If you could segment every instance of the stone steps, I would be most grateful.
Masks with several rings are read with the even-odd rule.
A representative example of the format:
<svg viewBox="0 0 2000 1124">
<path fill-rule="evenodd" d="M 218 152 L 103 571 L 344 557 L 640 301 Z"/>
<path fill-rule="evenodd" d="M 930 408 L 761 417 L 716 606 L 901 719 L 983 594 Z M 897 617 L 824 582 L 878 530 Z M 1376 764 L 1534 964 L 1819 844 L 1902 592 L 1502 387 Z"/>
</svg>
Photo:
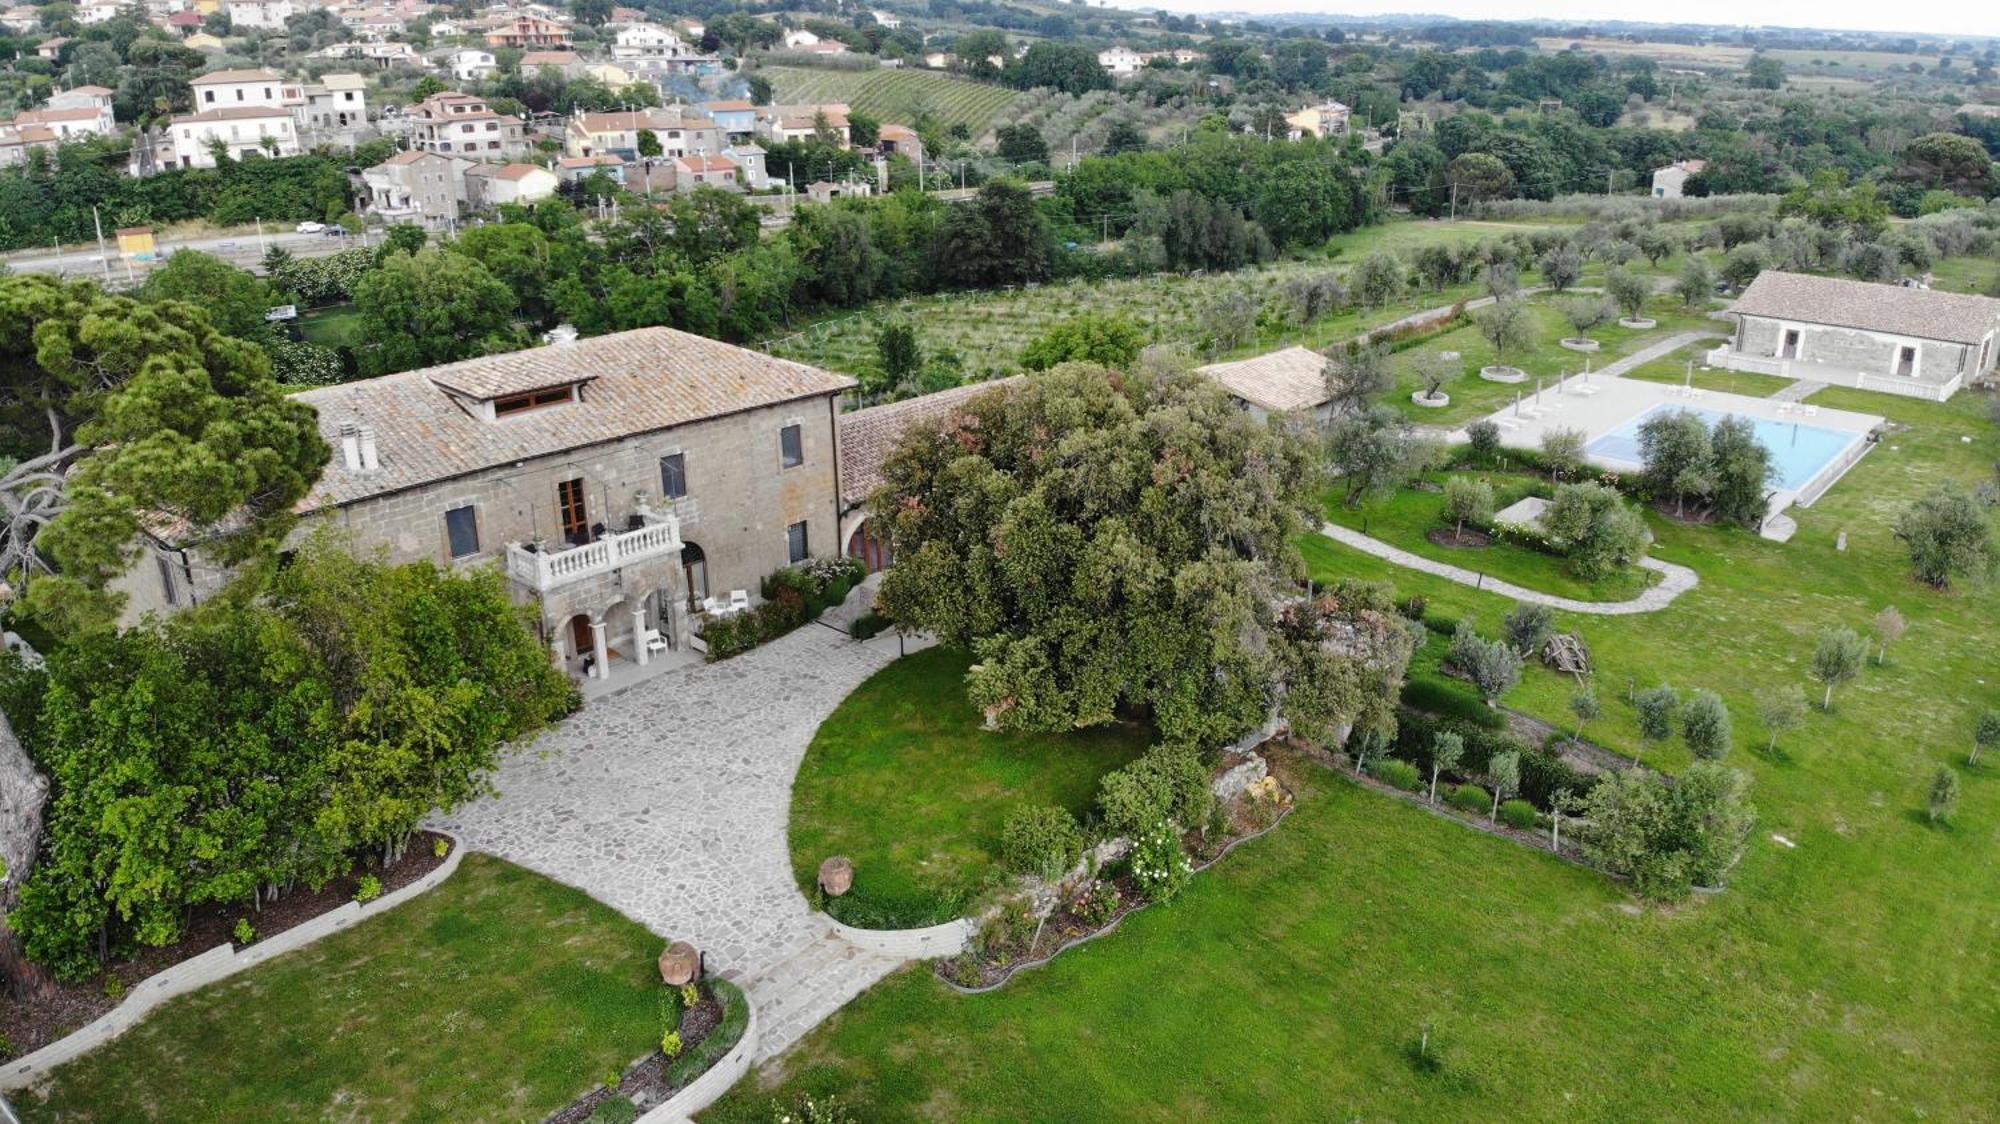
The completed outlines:
<svg viewBox="0 0 2000 1124">
<path fill-rule="evenodd" d="M 900 967 L 905 960 L 864 951 L 826 927 L 811 935 L 782 959 L 739 983 L 757 1011 L 760 1027 L 756 1062 L 761 1063 L 783 1052 L 812 1028 L 877 981 Z"/>
</svg>

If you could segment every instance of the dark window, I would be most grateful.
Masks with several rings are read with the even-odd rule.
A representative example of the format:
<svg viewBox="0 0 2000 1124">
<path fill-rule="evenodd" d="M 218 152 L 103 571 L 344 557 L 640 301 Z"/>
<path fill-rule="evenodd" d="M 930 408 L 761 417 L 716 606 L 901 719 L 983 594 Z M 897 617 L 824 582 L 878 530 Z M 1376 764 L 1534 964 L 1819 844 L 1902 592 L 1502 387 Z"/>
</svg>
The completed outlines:
<svg viewBox="0 0 2000 1124">
<path fill-rule="evenodd" d="M 802 439 L 801 427 L 796 424 L 784 426 L 781 432 L 781 446 L 782 466 L 787 468 L 803 465 Z"/>
<path fill-rule="evenodd" d="M 173 565 L 165 554 L 156 554 L 155 556 L 159 571 L 165 603 L 170 606 L 176 606 L 180 604 Z"/>
<path fill-rule="evenodd" d="M 445 515 L 450 555 L 455 559 L 477 554 L 480 550 L 475 507 L 468 505 L 448 510 Z"/>
<path fill-rule="evenodd" d="M 678 453 L 660 458 L 662 489 L 663 496 L 667 498 L 679 498 L 687 495 L 687 486 L 685 454 Z"/>
<path fill-rule="evenodd" d="M 573 387 L 564 387 L 498 398 L 494 402 L 495 417 L 506 416 L 521 412 L 574 401 Z"/>
<path fill-rule="evenodd" d="M 804 561 L 809 557 L 808 526 L 806 520 L 789 525 L 787 530 L 790 562 L 794 564 Z"/>
</svg>

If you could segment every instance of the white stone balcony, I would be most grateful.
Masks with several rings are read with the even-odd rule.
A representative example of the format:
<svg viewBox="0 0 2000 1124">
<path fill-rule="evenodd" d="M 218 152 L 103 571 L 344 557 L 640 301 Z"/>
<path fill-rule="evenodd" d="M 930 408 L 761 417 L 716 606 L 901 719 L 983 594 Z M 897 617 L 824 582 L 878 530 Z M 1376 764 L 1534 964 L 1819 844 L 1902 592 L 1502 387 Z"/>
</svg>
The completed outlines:
<svg viewBox="0 0 2000 1124">
<path fill-rule="evenodd" d="M 648 514 L 644 526 L 628 531 L 606 533 L 595 542 L 557 550 L 535 549 L 519 544 L 508 545 L 508 572 L 513 578 L 542 594 L 562 585 L 648 559 L 679 552 L 683 547 L 678 519 L 672 514 Z"/>
</svg>

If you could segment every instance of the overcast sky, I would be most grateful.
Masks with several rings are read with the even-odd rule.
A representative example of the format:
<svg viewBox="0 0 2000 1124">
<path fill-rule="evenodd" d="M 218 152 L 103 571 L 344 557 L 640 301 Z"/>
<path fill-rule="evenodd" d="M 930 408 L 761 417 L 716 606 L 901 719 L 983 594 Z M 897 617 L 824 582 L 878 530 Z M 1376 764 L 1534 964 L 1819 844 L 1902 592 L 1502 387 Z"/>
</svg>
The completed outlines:
<svg viewBox="0 0 2000 1124">
<path fill-rule="evenodd" d="M 1111 0 L 1120 7 L 1181 12 L 1240 11 L 1258 13 L 1314 11 L 1358 15 L 1417 12 L 1444 14 L 1466 19 L 1544 19 L 1560 21 L 1649 18 L 1701 24 L 1758 25 L 1845 30 L 1908 31 L 1983 36 L 2000 35 L 2000 4 L 1990 0 L 1913 0 L 1899 4 L 1885 4 L 1877 0 L 1680 0 L 1660 6 L 1635 5 L 1627 0 L 1430 0 L 1391 2 L 1356 0 L 1328 3 L 1305 0 Z"/>
</svg>

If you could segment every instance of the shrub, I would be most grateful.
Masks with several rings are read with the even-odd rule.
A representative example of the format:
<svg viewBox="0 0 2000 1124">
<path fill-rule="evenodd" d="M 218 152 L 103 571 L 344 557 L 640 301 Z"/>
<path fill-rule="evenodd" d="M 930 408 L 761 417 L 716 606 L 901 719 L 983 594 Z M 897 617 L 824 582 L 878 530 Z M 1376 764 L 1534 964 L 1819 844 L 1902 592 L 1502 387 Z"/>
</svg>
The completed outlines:
<svg viewBox="0 0 2000 1124">
<path fill-rule="evenodd" d="M 232 938 L 238 945 L 247 945 L 255 942 L 257 938 L 256 930 L 247 917 L 238 919 L 232 931 Z"/>
<path fill-rule="evenodd" d="M 667 1058 L 672 1059 L 679 1056 L 683 1048 L 682 1038 L 678 1030 L 665 1032 L 662 1038 L 661 1049 Z"/>
<path fill-rule="evenodd" d="M 1428 599 L 1422 595 L 1412 595 L 1396 602 L 1396 610 L 1406 619 L 1420 623 L 1424 620 L 1428 605 Z"/>
<path fill-rule="evenodd" d="M 1016 873 L 1037 875 L 1050 880 L 1058 878 L 1074 864 L 1083 847 L 1083 838 L 1074 818 L 1067 810 L 1051 805 L 1023 805 L 1010 812 L 1001 829 L 1000 855 L 1003 865 Z"/>
<path fill-rule="evenodd" d="M 638 1110 L 635 1104 L 626 1097 L 614 1095 L 601 1102 L 587 1119 L 588 1124 L 630 1124 L 638 1118 Z"/>
<path fill-rule="evenodd" d="M 1468 625 L 1462 623 L 1454 637 L 1448 658 L 1453 667 L 1469 679 L 1489 706 L 1497 703 L 1498 699 L 1519 682 L 1523 667 L 1522 657 L 1507 644 L 1482 638 Z"/>
<path fill-rule="evenodd" d="M 1190 827 L 1205 823 L 1214 804 L 1208 771 L 1192 749 L 1163 745 L 1152 748 L 1137 760 L 1105 776 L 1100 783 L 1098 802 L 1105 828 L 1113 834 L 1133 837 L 1161 818 Z"/>
<path fill-rule="evenodd" d="M 1123 904 L 1122 897 L 1116 885 L 1108 880 L 1094 879 L 1081 886 L 1068 902 L 1069 911 L 1086 925 L 1092 928 L 1100 928 L 1111 921 Z"/>
<path fill-rule="evenodd" d="M 858 617 L 850 624 L 849 633 L 851 638 L 858 641 L 865 641 L 887 630 L 893 623 L 886 616 L 871 610 Z"/>
<path fill-rule="evenodd" d="M 1139 889 L 1150 899 L 1165 902 L 1175 897 L 1191 878 L 1192 864 L 1172 823 L 1164 818 L 1155 821 L 1140 833 L 1136 840 L 1131 859 L 1132 875 Z"/>
<path fill-rule="evenodd" d="M 1531 830 L 1536 826 L 1538 818 L 1537 809 L 1528 801 L 1516 798 L 1505 801 L 1499 807 L 1499 819 L 1508 826 L 1523 830 Z"/>
<path fill-rule="evenodd" d="M 1692 693 L 1682 711 L 1682 732 L 1690 750 L 1696 757 L 1707 759 L 1719 759 L 1727 754 L 1733 744 L 1730 716 L 1720 697 L 1711 691 L 1699 690 Z"/>
<path fill-rule="evenodd" d="M 1489 420 L 1481 420 L 1467 425 L 1466 432 L 1470 453 L 1481 462 L 1490 464 L 1498 459 L 1502 449 L 1501 432 L 1497 424 Z"/>
<path fill-rule="evenodd" d="M 450 844 L 448 840 L 442 837 L 439 837 L 434 840 L 433 849 L 434 854 L 438 859 L 442 859 L 448 856 L 450 849 Z"/>
<path fill-rule="evenodd" d="M 1463 475 L 1448 477 L 1444 487 L 1444 501 L 1440 514 L 1441 522 L 1453 526 L 1455 531 L 1462 532 L 1467 522 L 1477 527 L 1490 521 L 1494 512 L 1494 494 L 1491 485 L 1485 481 Z"/>
<path fill-rule="evenodd" d="M 1377 780 L 1403 791 L 1412 792 L 1419 790 L 1423 784 L 1422 776 L 1417 767 L 1408 762 L 1395 758 L 1382 758 L 1374 763 L 1371 771 Z"/>
<path fill-rule="evenodd" d="M 1663 741 L 1672 736 L 1675 715 L 1679 705 L 1678 693 L 1670 686 L 1664 684 L 1638 694 L 1634 701 L 1637 713 L 1636 718 L 1641 738 L 1647 741 Z"/>
<path fill-rule="evenodd" d="M 1545 646 L 1554 632 L 1554 618 L 1552 609 L 1542 604 L 1519 602 L 1503 620 L 1503 634 L 1508 645 L 1525 658 L 1532 658 Z"/>
<path fill-rule="evenodd" d="M 374 901 L 382 895 L 383 887 L 379 878 L 373 875 L 367 875 L 361 878 L 355 894 L 355 900 L 363 904 Z"/>
<path fill-rule="evenodd" d="M 1940 765 L 1935 773 L 1928 795 L 1928 815 L 1932 822 L 1949 822 L 1957 812 L 1960 796 L 1960 783 L 1956 772 L 1948 766 Z"/>
<path fill-rule="evenodd" d="M 1492 804 L 1491 794 L 1481 786 L 1467 783 L 1457 786 L 1451 792 L 1449 800 L 1454 807 L 1469 813 L 1483 815 L 1489 810 Z"/>
</svg>

